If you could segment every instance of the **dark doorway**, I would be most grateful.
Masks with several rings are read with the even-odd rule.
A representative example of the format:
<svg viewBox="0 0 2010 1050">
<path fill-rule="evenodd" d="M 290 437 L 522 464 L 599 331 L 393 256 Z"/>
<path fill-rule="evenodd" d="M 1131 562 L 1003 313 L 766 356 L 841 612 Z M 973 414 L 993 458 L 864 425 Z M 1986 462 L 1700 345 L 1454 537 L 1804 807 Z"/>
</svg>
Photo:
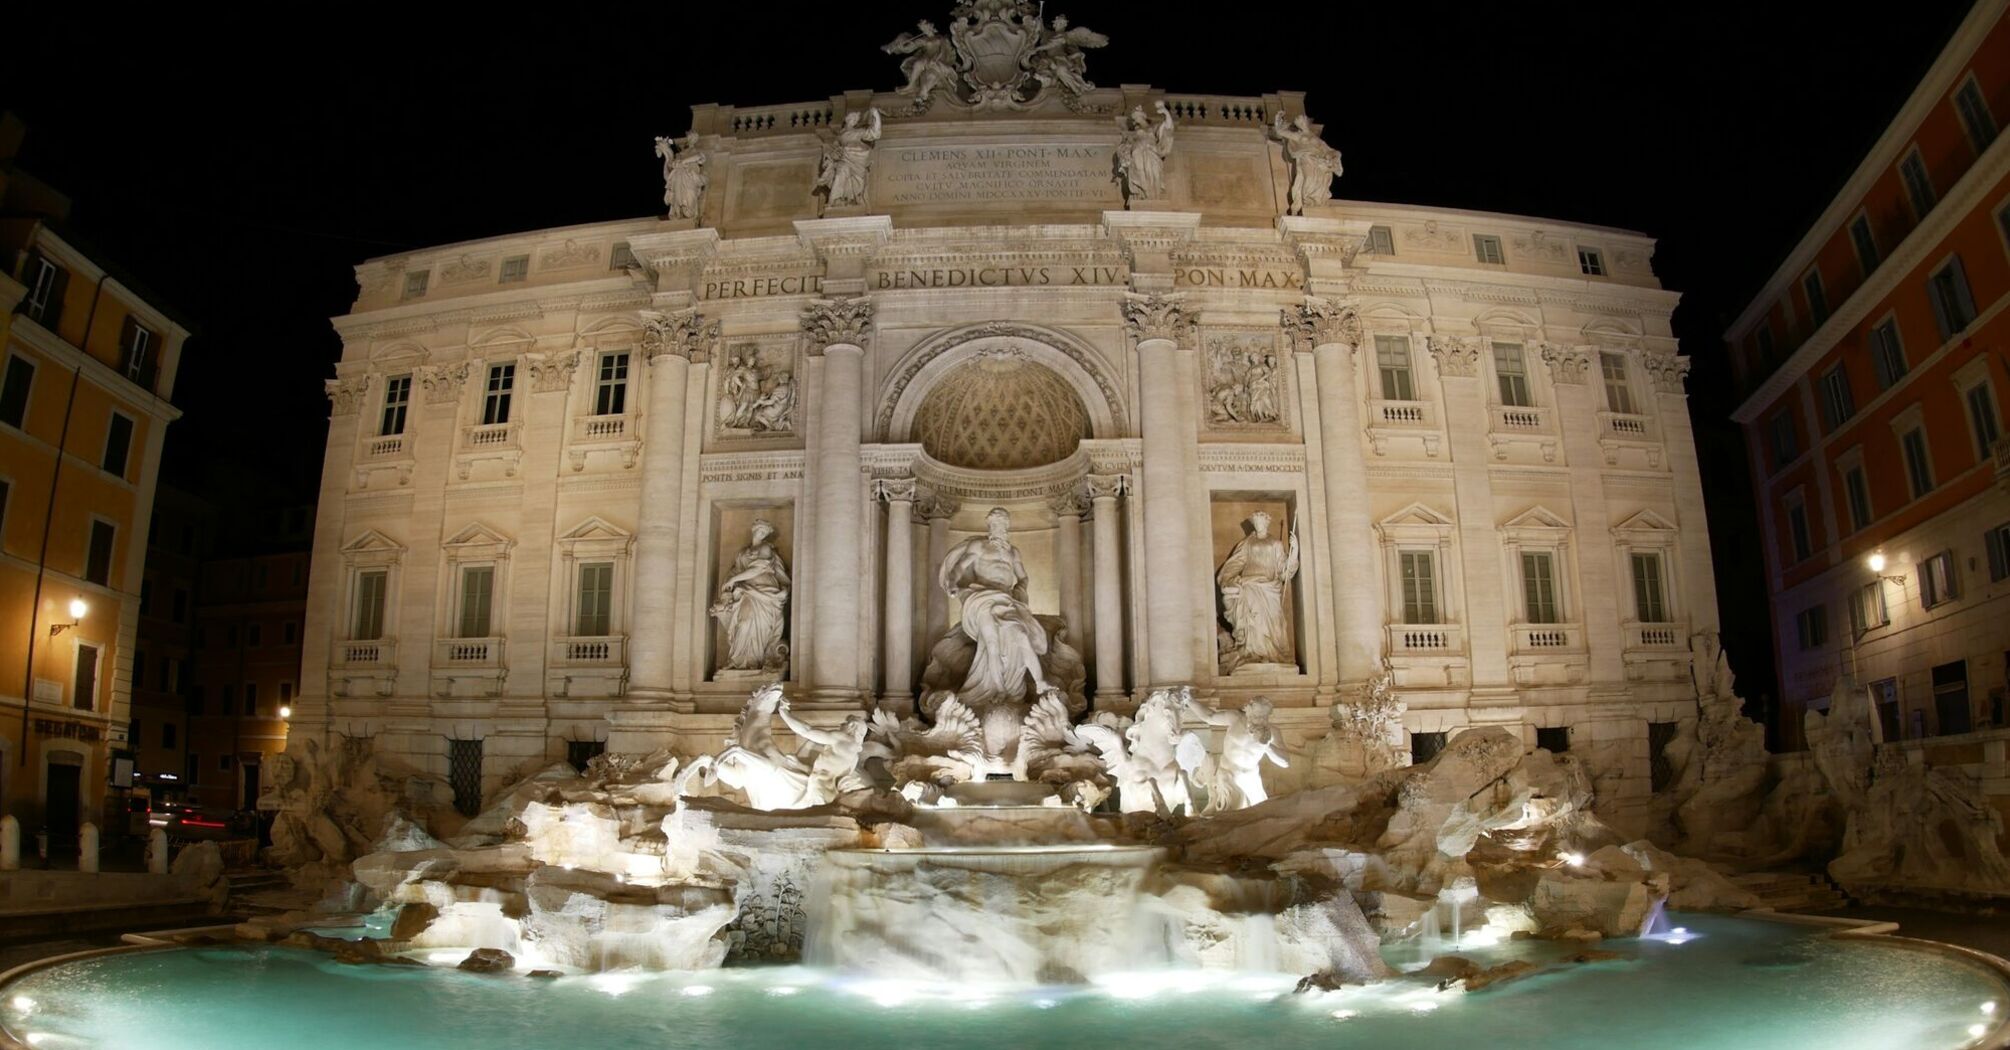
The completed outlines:
<svg viewBox="0 0 2010 1050">
<path fill-rule="evenodd" d="M 48 836 L 50 854 L 75 853 L 82 805 L 81 779 L 82 768 L 74 756 L 52 755 L 47 770 L 47 802 L 45 810 L 45 826 Z"/>
<path fill-rule="evenodd" d="M 256 762 L 240 762 L 243 781 L 243 794 L 239 809 L 251 809 L 256 807 L 260 788 L 260 764 Z"/>
<path fill-rule="evenodd" d="M 1971 732 L 1972 718 L 1969 702 L 1965 660 L 1935 666 L 1932 670 L 1932 681 L 1940 735 L 1950 735 Z"/>
</svg>

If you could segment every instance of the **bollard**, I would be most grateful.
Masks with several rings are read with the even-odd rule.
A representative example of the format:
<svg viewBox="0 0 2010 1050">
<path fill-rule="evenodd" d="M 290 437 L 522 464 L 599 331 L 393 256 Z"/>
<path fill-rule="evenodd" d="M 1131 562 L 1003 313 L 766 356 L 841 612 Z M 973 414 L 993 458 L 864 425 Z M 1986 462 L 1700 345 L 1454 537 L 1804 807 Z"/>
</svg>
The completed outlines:
<svg viewBox="0 0 2010 1050">
<path fill-rule="evenodd" d="M 167 835 L 164 828 L 153 828 L 149 836 L 147 851 L 147 867 L 150 874 L 163 875 L 169 873 L 169 849 Z"/>
<path fill-rule="evenodd" d="M 87 821 L 82 824 L 79 830 L 78 842 L 79 846 L 78 868 L 80 872 L 96 873 L 99 869 L 99 831 L 95 824 Z"/>
<path fill-rule="evenodd" d="M 18 819 L 11 815 L 0 817 L 0 871 L 9 871 L 18 870 L 20 866 L 20 825 Z"/>
</svg>

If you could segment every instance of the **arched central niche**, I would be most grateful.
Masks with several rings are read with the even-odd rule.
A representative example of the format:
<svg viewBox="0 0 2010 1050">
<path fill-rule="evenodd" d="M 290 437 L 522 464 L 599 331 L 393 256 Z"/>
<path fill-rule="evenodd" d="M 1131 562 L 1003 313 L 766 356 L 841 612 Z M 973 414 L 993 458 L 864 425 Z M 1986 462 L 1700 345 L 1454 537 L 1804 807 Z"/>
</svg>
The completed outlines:
<svg viewBox="0 0 2010 1050">
<path fill-rule="evenodd" d="M 1090 414 L 1070 382 L 1022 352 L 1004 350 L 978 354 L 955 365 L 933 384 L 915 412 L 910 433 L 930 457 L 945 464 L 972 469 L 1013 470 L 1050 465 L 1068 457 L 1093 432 Z"/>
</svg>

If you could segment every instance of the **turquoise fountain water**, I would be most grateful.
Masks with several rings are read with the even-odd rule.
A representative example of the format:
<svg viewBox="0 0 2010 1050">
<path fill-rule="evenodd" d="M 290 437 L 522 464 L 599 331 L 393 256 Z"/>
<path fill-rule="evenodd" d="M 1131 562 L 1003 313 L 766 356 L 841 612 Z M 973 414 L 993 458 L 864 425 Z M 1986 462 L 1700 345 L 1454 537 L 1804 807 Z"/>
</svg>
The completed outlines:
<svg viewBox="0 0 2010 1050">
<path fill-rule="evenodd" d="M 794 1049 L 813 1046 L 943 1048 L 1275 1047 L 1541 1046 L 1550 1048 L 1936 1050 L 1971 1045 L 2010 1004 L 2003 985 L 1982 968 L 1940 954 L 1835 938 L 1801 926 L 1682 915 L 1683 932 L 1608 944 L 1629 959 L 1573 965 L 1471 994 L 1406 980 L 1324 994 L 1292 995 L 1292 976 L 1177 970 L 1107 975 L 1084 987 L 1007 987 L 866 978 L 826 969 L 767 967 L 678 974 L 612 973 L 544 979 L 472 975 L 445 968 L 340 965 L 317 953 L 266 947 L 168 950 L 94 958 L 37 971 L 0 989 L 0 1019 L 12 1036 L 39 1050 L 209 1050 L 216 1047 L 284 1046 L 287 1050 L 593 1047 L 599 1050 L 717 1047 Z M 1460 952 L 1487 964 L 1514 957 L 1553 961 L 1571 949 L 1551 942 L 1519 941 Z"/>
</svg>

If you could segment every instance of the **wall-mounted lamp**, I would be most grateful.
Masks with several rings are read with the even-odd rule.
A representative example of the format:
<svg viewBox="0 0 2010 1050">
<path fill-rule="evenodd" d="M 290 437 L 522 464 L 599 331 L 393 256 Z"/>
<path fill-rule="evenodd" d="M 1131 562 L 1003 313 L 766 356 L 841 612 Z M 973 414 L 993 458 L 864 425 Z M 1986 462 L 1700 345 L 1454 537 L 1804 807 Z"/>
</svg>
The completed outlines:
<svg viewBox="0 0 2010 1050">
<path fill-rule="evenodd" d="M 50 633 L 52 638 L 58 635 L 64 630 L 78 626 L 89 610 L 88 604 L 81 598 L 73 598 L 68 605 L 68 612 L 72 618 L 72 622 L 66 623 L 55 623 L 50 625 Z"/>
<path fill-rule="evenodd" d="M 1887 558 L 1880 549 L 1867 556 L 1866 564 L 1870 571 L 1879 576 L 1882 580 L 1903 586 L 1907 579 L 1903 574 L 1887 575 L 1883 572 L 1887 564 Z"/>
<path fill-rule="evenodd" d="M 279 717 L 283 719 L 290 719 L 292 712 L 290 706 L 282 705 L 278 710 Z"/>
</svg>

